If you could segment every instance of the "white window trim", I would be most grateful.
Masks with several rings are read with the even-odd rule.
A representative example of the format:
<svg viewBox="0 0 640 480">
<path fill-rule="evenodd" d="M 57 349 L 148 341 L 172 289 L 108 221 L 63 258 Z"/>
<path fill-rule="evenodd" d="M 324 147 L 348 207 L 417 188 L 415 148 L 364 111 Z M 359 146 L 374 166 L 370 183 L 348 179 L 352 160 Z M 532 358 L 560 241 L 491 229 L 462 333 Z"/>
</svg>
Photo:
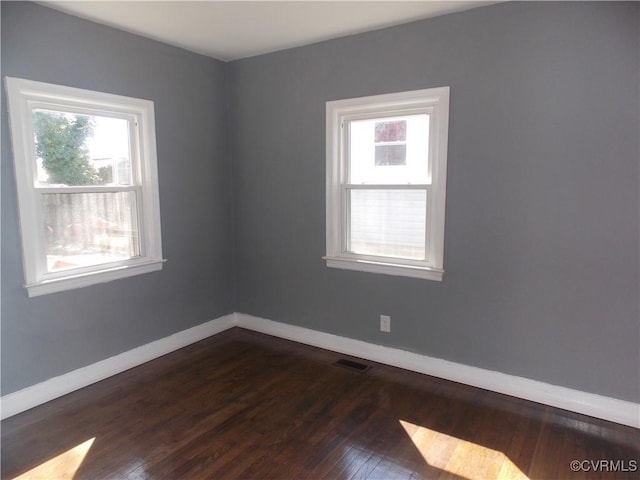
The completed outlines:
<svg viewBox="0 0 640 480">
<path fill-rule="evenodd" d="M 444 274 L 444 235 L 449 114 L 449 86 L 428 89 L 326 102 L 326 153 L 327 157 L 326 186 L 326 254 L 324 258 L 328 267 L 441 281 Z M 346 145 L 343 126 L 349 120 L 394 114 L 403 115 L 428 111 L 430 116 L 429 171 L 431 180 L 426 189 L 428 197 L 427 252 L 427 261 L 413 261 L 390 257 L 375 257 L 354 254 L 345 250 L 347 232 L 345 199 L 343 194 L 347 177 Z"/>
<path fill-rule="evenodd" d="M 83 287 L 140 274 L 161 270 L 164 260 L 162 255 L 154 106 L 152 101 L 10 77 L 6 77 L 6 84 L 20 220 L 25 286 L 30 297 Z M 41 214 L 34 182 L 36 177 L 34 136 L 31 112 L 36 107 L 59 108 L 80 113 L 115 115 L 132 120 L 137 127 L 137 133 L 132 138 L 137 159 L 134 163 L 138 170 L 134 176 L 137 180 L 132 188 L 140 192 L 139 202 L 140 256 L 132 259 L 54 273 L 46 272 L 44 230 L 40 221 Z M 83 190 L 112 191 L 123 189 L 106 187 L 83 187 Z"/>
</svg>

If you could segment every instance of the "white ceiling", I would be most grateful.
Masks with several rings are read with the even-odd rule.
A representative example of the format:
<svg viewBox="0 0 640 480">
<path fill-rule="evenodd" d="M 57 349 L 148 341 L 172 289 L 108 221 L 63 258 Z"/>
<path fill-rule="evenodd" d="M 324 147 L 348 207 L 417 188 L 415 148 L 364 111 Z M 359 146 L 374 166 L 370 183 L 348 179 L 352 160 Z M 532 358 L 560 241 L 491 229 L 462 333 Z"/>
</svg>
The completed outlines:
<svg viewBox="0 0 640 480">
<path fill-rule="evenodd" d="M 382 28 L 421 19 L 490 4 L 496 1 L 254 1 L 56 1 L 48 0 L 40 3 L 64 12 L 134 33 L 226 61 L 252 56 L 338 37 Z"/>
</svg>

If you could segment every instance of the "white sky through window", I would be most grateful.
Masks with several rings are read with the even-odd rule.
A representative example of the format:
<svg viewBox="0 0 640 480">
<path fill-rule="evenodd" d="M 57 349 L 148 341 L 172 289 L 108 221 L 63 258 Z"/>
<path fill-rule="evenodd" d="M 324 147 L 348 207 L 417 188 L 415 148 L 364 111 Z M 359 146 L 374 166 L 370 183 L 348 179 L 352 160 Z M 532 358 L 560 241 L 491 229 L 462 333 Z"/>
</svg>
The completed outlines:
<svg viewBox="0 0 640 480">
<path fill-rule="evenodd" d="M 93 135 L 87 139 L 87 147 L 89 150 L 91 159 L 102 158 L 129 158 L 129 144 L 128 121 L 123 119 L 106 117 L 93 117 L 95 123 Z"/>
</svg>

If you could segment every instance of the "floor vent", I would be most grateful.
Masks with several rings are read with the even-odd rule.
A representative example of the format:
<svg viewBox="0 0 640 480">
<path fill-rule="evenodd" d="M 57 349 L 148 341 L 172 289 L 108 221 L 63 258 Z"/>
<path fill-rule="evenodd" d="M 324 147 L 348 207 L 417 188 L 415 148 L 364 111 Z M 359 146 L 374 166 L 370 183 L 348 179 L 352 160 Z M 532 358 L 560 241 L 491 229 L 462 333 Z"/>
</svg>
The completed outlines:
<svg viewBox="0 0 640 480">
<path fill-rule="evenodd" d="M 370 369 L 370 365 L 363 364 L 358 362 L 345 359 L 340 359 L 333 363 L 333 365 L 347 369 L 359 373 L 363 373 Z"/>
</svg>

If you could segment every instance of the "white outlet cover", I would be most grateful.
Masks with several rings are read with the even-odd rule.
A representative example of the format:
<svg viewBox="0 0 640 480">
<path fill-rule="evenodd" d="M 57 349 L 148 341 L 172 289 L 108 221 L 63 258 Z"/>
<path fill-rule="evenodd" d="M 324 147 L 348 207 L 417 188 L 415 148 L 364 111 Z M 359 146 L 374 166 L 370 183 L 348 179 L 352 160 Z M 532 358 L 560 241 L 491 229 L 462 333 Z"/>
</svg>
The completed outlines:
<svg viewBox="0 0 640 480">
<path fill-rule="evenodd" d="M 384 332 L 390 332 L 390 323 L 391 319 L 390 316 L 385 315 L 381 315 L 380 318 L 380 330 Z"/>
</svg>

